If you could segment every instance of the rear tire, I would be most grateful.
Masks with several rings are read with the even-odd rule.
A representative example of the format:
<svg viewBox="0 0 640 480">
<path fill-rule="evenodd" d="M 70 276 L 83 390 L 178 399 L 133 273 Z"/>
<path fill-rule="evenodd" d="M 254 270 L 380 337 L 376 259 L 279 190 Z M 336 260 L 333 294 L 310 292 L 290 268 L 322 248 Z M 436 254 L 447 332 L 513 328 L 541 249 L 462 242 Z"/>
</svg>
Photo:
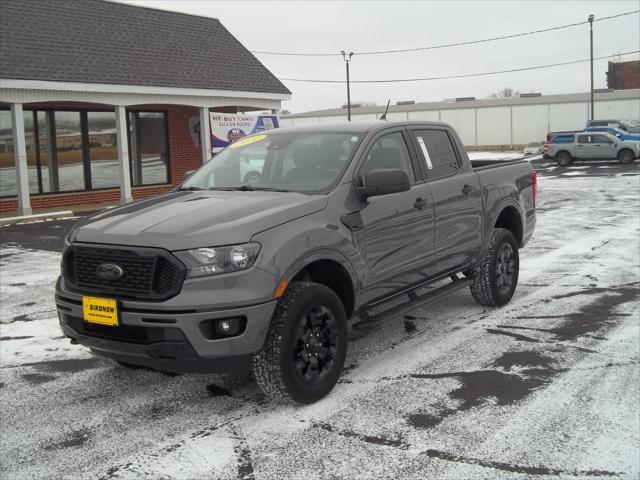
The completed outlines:
<svg viewBox="0 0 640 480">
<path fill-rule="evenodd" d="M 262 349 L 253 356 L 253 370 L 258 384 L 264 393 L 272 399 L 287 403 L 310 404 L 327 395 L 337 383 L 345 361 L 347 349 L 347 319 L 343 304 L 334 291 L 324 285 L 308 282 L 296 282 L 289 285 L 286 292 L 279 300 Z"/>
<path fill-rule="evenodd" d="M 564 151 L 560 151 L 556 156 L 556 160 L 557 162 L 560 166 L 567 166 L 571 164 L 573 160 L 571 156 L 568 152 Z"/>
<path fill-rule="evenodd" d="M 620 163 L 623 164 L 628 164 L 632 163 L 635 159 L 634 154 L 631 150 L 626 149 L 619 151 L 617 157 Z"/>
<path fill-rule="evenodd" d="M 513 295 L 517 285 L 519 270 L 519 261 L 518 246 L 515 238 L 511 231 L 501 228 L 496 228 L 492 233 L 487 250 L 476 269 L 476 273 L 470 288 L 473 298 L 480 304 L 486 306 L 501 306 L 509 302 Z"/>
</svg>

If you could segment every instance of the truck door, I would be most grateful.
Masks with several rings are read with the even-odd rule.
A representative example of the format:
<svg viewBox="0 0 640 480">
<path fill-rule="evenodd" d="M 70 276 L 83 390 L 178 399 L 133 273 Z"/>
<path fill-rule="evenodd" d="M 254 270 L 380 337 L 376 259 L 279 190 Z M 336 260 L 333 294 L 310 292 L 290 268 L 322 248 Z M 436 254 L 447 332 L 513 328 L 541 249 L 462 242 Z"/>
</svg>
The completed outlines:
<svg viewBox="0 0 640 480">
<path fill-rule="evenodd" d="M 373 141 L 354 177 L 354 182 L 362 182 L 365 173 L 373 169 L 392 168 L 407 170 L 412 186 L 409 191 L 371 197 L 364 203 L 359 212 L 364 230 L 364 254 L 367 272 L 362 300 L 367 301 L 387 295 L 394 291 L 418 282 L 435 273 L 434 234 L 434 221 L 433 204 L 429 190 L 415 165 L 416 159 L 411 156 L 407 147 L 404 129 L 399 129 L 390 133 L 384 132 Z"/>
<path fill-rule="evenodd" d="M 443 272 L 469 264 L 478 257 L 481 247 L 481 214 L 479 209 L 481 192 L 478 178 L 470 165 L 465 165 L 457 152 L 453 139 L 446 128 L 431 127 L 425 128 L 420 127 L 410 130 L 415 141 L 416 149 L 422 157 L 426 169 L 427 183 L 433 196 L 435 212 L 435 250 L 438 272 Z"/>
<path fill-rule="evenodd" d="M 580 159 L 589 158 L 594 158 L 593 144 L 591 142 L 591 135 L 577 135 L 576 144 L 574 155 L 575 157 Z"/>
<path fill-rule="evenodd" d="M 616 148 L 614 142 L 607 135 L 599 134 L 595 134 L 591 136 L 591 140 L 593 149 L 593 158 L 604 159 L 610 159 L 616 157 Z"/>
</svg>

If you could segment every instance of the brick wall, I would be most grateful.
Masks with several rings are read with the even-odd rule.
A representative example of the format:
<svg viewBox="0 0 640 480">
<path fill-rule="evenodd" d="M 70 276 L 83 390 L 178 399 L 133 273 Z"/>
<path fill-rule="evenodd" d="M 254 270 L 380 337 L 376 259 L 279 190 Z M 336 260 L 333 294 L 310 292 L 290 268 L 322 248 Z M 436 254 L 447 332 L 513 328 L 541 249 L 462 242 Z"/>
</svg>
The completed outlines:
<svg viewBox="0 0 640 480">
<path fill-rule="evenodd" d="M 199 115 L 199 111 L 196 107 L 157 105 L 145 105 L 130 108 L 133 110 L 159 110 L 167 112 L 169 155 L 170 170 L 169 175 L 169 184 L 159 186 L 133 187 L 132 191 L 134 199 L 140 199 L 166 192 L 181 182 L 185 172 L 199 168 L 202 164 L 201 151 L 199 145 L 194 145 L 189 132 L 188 123 L 190 117 Z M 34 210 L 56 207 L 63 209 L 85 204 L 118 203 L 120 198 L 120 192 L 118 188 L 102 190 L 67 193 L 57 193 L 31 196 L 31 205 Z M 8 197 L 0 199 L 0 214 L 16 214 L 17 208 L 17 197 Z M 42 108 L 95 108 L 95 106 L 84 104 L 72 104 L 68 103 L 52 104 L 38 104 Z M 236 111 L 232 106 L 221 110 L 225 111 L 229 110 Z"/>
<path fill-rule="evenodd" d="M 640 61 L 631 61 L 618 63 L 608 62 L 607 81 L 608 88 L 619 90 L 632 89 L 636 89 L 640 88 Z"/>
</svg>

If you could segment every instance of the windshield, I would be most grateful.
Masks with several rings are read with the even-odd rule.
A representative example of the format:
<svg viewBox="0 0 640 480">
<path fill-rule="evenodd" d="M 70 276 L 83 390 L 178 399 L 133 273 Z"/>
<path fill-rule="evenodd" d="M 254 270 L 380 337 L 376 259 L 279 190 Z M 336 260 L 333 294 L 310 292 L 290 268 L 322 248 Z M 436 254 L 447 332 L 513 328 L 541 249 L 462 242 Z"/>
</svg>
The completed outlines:
<svg viewBox="0 0 640 480">
<path fill-rule="evenodd" d="M 531 142 L 529 143 L 528 143 L 527 147 L 539 147 L 540 145 L 539 143 L 535 142 Z"/>
<path fill-rule="evenodd" d="M 340 178 L 361 139 L 362 135 L 353 133 L 305 132 L 289 132 L 282 130 L 248 136 L 237 141 L 226 148 L 183 183 L 180 190 L 195 190 L 218 189 L 293 191 L 303 193 L 320 193 L 328 191 Z"/>
</svg>

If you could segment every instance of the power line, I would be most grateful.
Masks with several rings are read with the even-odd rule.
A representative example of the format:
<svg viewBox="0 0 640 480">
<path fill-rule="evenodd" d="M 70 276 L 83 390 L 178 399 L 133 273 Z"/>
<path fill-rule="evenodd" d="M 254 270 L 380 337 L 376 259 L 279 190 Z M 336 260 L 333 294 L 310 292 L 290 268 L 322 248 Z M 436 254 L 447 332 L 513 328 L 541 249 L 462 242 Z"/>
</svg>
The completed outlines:
<svg viewBox="0 0 640 480">
<path fill-rule="evenodd" d="M 351 80 L 350 83 L 358 83 L 362 84 L 373 83 L 391 83 L 412 82 L 450 79 L 474 77 L 499 74 L 549 68 L 580 63 L 589 62 L 591 59 L 584 59 L 559 63 L 511 69 L 496 71 L 476 73 L 455 75 L 401 79 L 360 80 Z M 345 83 L 345 80 L 302 79 L 294 78 L 281 78 L 277 78 L 282 81 L 291 81 L 313 83 L 325 83 L 340 84 Z M 640 53 L 640 50 L 593 58 L 597 60 Z"/>
<path fill-rule="evenodd" d="M 568 28 L 574 27 L 588 23 L 588 21 L 584 21 L 564 25 L 526 32 L 483 39 L 461 42 L 420 47 L 391 50 L 387 50 L 360 52 L 354 52 L 354 55 L 375 55 L 422 51 L 483 43 L 525 36 Z M 258 54 L 288 56 L 328 57 L 331 56 L 341 56 L 340 52 L 328 53 L 330 52 L 309 52 L 305 53 L 287 52 L 259 51 L 251 50 L 252 53 Z M 634 14 L 640 12 L 639 10 L 632 11 L 595 19 L 594 21 L 602 21 Z"/>
</svg>

